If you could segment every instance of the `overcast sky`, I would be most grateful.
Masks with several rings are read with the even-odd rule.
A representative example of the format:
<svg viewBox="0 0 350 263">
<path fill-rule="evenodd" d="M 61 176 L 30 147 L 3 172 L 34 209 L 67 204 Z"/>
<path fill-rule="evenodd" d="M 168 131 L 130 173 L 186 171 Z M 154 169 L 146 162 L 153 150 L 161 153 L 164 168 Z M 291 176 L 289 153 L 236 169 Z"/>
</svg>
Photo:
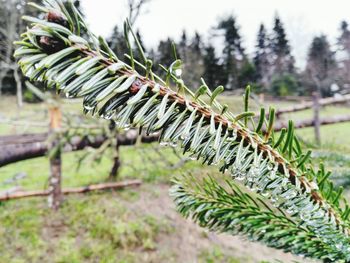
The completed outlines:
<svg viewBox="0 0 350 263">
<path fill-rule="evenodd" d="M 243 44 L 249 54 L 253 54 L 256 36 L 259 25 L 262 21 L 268 28 L 272 27 L 274 14 L 278 13 L 285 25 L 288 37 L 291 42 L 293 53 L 296 58 L 298 66 L 302 67 L 305 63 L 307 49 L 314 35 L 323 33 L 328 35 L 330 41 L 334 44 L 339 32 L 340 21 L 344 19 L 350 21 L 350 0 L 344 0 L 220 0 L 152 0 L 145 8 L 143 14 L 139 18 L 135 26 L 141 31 L 146 47 L 155 47 L 160 39 L 164 39 L 169 36 L 178 40 L 183 28 L 190 34 L 196 30 L 200 32 L 207 40 L 213 31 L 211 29 L 221 17 L 234 14 L 240 27 L 240 31 L 243 38 Z M 108 37 L 115 24 L 121 25 L 127 15 L 126 0 L 81 0 L 84 12 L 92 29 L 96 34 Z"/>
</svg>

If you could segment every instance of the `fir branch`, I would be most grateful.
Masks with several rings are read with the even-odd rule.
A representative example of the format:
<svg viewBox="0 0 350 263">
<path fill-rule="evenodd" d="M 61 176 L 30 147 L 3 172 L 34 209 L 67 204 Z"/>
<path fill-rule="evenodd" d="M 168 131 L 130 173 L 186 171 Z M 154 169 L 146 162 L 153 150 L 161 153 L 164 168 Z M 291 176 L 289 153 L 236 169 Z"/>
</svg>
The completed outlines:
<svg viewBox="0 0 350 263">
<path fill-rule="evenodd" d="M 241 192 L 235 182 L 212 176 L 205 178 L 186 174 L 173 180 L 174 185 L 170 188 L 170 194 L 173 198 L 179 212 L 184 216 L 193 220 L 203 227 L 207 228 L 211 231 L 229 233 L 235 235 L 239 234 L 248 237 L 249 240 L 254 242 L 259 241 L 270 247 L 281 249 L 286 252 L 290 252 L 299 256 L 332 260 L 339 260 L 343 258 L 328 245 L 323 243 L 321 239 L 306 228 L 301 227 L 293 221 L 277 210 L 272 208 L 261 200 L 259 200 L 260 204 L 255 201 L 256 197 L 246 192 Z"/>
<path fill-rule="evenodd" d="M 292 122 L 283 136 L 276 141 L 273 133 L 274 111 L 270 110 L 269 121 L 260 116 L 257 132 L 251 131 L 236 117 L 246 120 L 252 116 L 249 112 L 236 116 L 215 100 L 216 95 L 222 91 L 222 87 L 217 88 L 213 93 L 206 89 L 211 102 L 208 104 L 198 97 L 202 92 L 195 94 L 186 87 L 182 80 L 174 74 L 173 67 L 179 68 L 182 64 L 176 60 L 167 71 L 170 78 L 165 81 L 151 72 L 151 61 L 144 56 L 144 63 L 135 60 L 131 52 L 128 64 L 115 56 L 106 43 L 90 32 L 81 15 L 73 8 L 71 2 L 63 3 L 59 0 L 45 0 L 45 7 L 38 8 L 46 13 L 46 20 L 26 17 L 31 25 L 18 44 L 19 47 L 15 54 L 24 74 L 32 80 L 43 82 L 50 88 L 54 88 L 70 97 L 83 97 L 84 112 L 114 120 L 119 128 L 143 127 L 147 133 L 160 132 L 162 142 L 174 145 L 180 145 L 183 149 L 184 153 L 188 152 L 194 157 L 209 165 L 218 165 L 220 171 L 230 174 L 234 179 L 242 181 L 246 186 L 271 202 L 282 211 L 286 211 L 297 225 L 306 229 L 320 240 L 324 246 L 331 250 L 329 257 L 350 260 L 349 217 L 349 206 L 345 204 L 340 192 L 333 188 L 333 184 L 327 180 L 328 173 L 323 169 L 315 171 L 308 160 L 310 154 L 303 154 L 294 135 Z M 141 76 L 134 68 L 135 64 L 146 70 L 146 76 Z M 133 30 L 125 23 L 125 37 Z M 268 123 L 266 133 L 261 128 L 264 123 Z M 176 91 L 171 89 L 172 84 L 178 87 Z M 86 39 L 82 37 L 81 32 L 86 32 Z M 312 247 L 314 243 L 304 239 Z M 187 94 L 193 99 L 188 99 Z"/>
</svg>

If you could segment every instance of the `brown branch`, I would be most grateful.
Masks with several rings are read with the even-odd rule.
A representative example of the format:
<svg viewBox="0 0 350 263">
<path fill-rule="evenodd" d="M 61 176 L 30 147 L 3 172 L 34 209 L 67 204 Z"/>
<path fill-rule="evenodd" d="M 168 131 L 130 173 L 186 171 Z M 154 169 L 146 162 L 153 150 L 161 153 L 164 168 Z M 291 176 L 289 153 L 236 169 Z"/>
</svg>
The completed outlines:
<svg viewBox="0 0 350 263">
<path fill-rule="evenodd" d="M 86 192 L 103 190 L 116 189 L 122 189 L 128 187 L 138 186 L 141 185 L 142 181 L 140 180 L 129 180 L 131 181 L 117 182 L 103 183 L 101 184 L 91 185 L 83 187 L 71 188 L 64 189 L 62 190 L 62 194 L 66 195 L 71 194 L 86 193 Z M 0 196 L 0 201 L 4 201 L 23 198 L 29 197 L 33 197 L 48 196 L 50 192 L 48 191 L 50 190 L 35 190 L 33 191 L 23 191 L 13 192 Z"/>
</svg>

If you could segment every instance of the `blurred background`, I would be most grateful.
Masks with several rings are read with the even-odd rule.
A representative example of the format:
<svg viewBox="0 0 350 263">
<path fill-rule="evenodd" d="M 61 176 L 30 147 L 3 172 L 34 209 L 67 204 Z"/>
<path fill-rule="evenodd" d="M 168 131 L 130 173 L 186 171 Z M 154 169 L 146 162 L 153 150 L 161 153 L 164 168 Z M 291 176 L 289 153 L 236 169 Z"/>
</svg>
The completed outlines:
<svg viewBox="0 0 350 263">
<path fill-rule="evenodd" d="M 15 48 L 14 42 L 27 27 L 20 17 L 26 15 L 40 16 L 38 11 L 28 6 L 25 0 L 0 0 L 0 222 L 0 262 L 275 262 L 279 259 L 283 262 L 307 261 L 236 237 L 208 232 L 177 214 L 167 191 L 174 176 L 187 172 L 199 175 L 215 173 L 215 169 L 205 167 L 189 158 L 178 155 L 176 150 L 158 145 L 156 136 L 137 136 L 137 132 L 132 130 L 122 133 L 116 130 L 112 122 L 97 120 L 83 115 L 80 99 L 68 104 L 65 97 L 45 89 L 37 83 L 30 83 L 22 76 L 13 56 Z M 233 114 L 243 111 L 242 95 L 246 86 L 250 84 L 252 92 L 251 110 L 258 112 L 260 107 L 274 106 L 277 111 L 276 129 L 281 129 L 292 119 L 305 149 L 312 149 L 315 162 L 322 161 L 331 172 L 336 187 L 343 186 L 348 197 L 350 178 L 350 72 L 350 3 L 344 0 L 326 1 L 257 1 L 219 0 L 215 1 L 125 0 L 74 1 L 95 34 L 103 36 L 121 59 L 127 51 L 122 26 L 125 18 L 129 18 L 148 56 L 154 60 L 155 73 L 165 75 L 158 64 L 168 66 L 175 60 L 171 44 L 176 43 L 177 56 L 184 62 L 182 78 L 193 91 L 198 88 L 202 76 L 213 91 L 218 85 L 224 85 L 225 91 L 218 100 L 228 105 Z M 82 195 L 62 195 L 61 189 L 81 189 L 89 184 L 91 191 Z M 123 182 L 131 186 L 117 192 Z M 52 121 L 59 119 L 59 127 L 54 127 Z M 50 192 L 52 188 L 59 189 L 58 195 Z M 51 201 L 58 199 L 57 208 Z M 53 182 L 52 177 L 59 178 L 58 182 Z M 105 191 L 93 191 L 102 187 Z M 41 198 L 30 196 L 49 196 Z"/>
</svg>

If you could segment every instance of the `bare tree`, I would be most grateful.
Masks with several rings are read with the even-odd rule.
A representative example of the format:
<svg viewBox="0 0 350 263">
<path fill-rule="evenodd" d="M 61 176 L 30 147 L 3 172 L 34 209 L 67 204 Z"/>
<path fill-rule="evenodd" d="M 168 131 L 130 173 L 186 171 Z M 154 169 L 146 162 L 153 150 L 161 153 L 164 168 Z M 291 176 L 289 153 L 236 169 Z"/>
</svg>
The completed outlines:
<svg viewBox="0 0 350 263">
<path fill-rule="evenodd" d="M 18 72 L 18 67 L 13 58 L 13 53 L 15 49 L 13 42 L 19 38 L 18 32 L 22 32 L 24 28 L 24 25 L 21 18 L 24 13 L 24 1 L 18 0 L 1 0 L 0 13 L 1 13 L 0 34 L 0 96 L 2 92 L 4 78 L 9 74 L 11 74 L 16 84 L 17 96 L 17 102 L 18 106 L 22 107 L 22 80 Z"/>
<path fill-rule="evenodd" d="M 321 35 L 314 38 L 311 44 L 308 54 L 308 60 L 305 72 L 312 86 L 313 86 L 312 91 L 318 92 L 323 96 L 332 96 L 331 87 L 332 83 L 336 81 L 334 77 L 337 70 L 337 64 L 335 58 L 335 52 L 331 50 L 331 47 L 325 35 Z"/>
<path fill-rule="evenodd" d="M 127 3 L 129 11 L 129 20 L 132 26 L 134 24 L 141 13 L 143 8 L 147 3 L 151 2 L 151 0 L 127 0 Z"/>
<path fill-rule="evenodd" d="M 341 28 L 340 26 L 341 33 L 338 39 L 337 44 L 338 49 L 337 50 L 337 59 L 339 66 L 337 76 L 338 77 L 341 88 L 341 92 L 345 94 L 349 92 L 350 92 L 350 32 L 348 24 L 345 20 L 341 22 Z"/>
</svg>

